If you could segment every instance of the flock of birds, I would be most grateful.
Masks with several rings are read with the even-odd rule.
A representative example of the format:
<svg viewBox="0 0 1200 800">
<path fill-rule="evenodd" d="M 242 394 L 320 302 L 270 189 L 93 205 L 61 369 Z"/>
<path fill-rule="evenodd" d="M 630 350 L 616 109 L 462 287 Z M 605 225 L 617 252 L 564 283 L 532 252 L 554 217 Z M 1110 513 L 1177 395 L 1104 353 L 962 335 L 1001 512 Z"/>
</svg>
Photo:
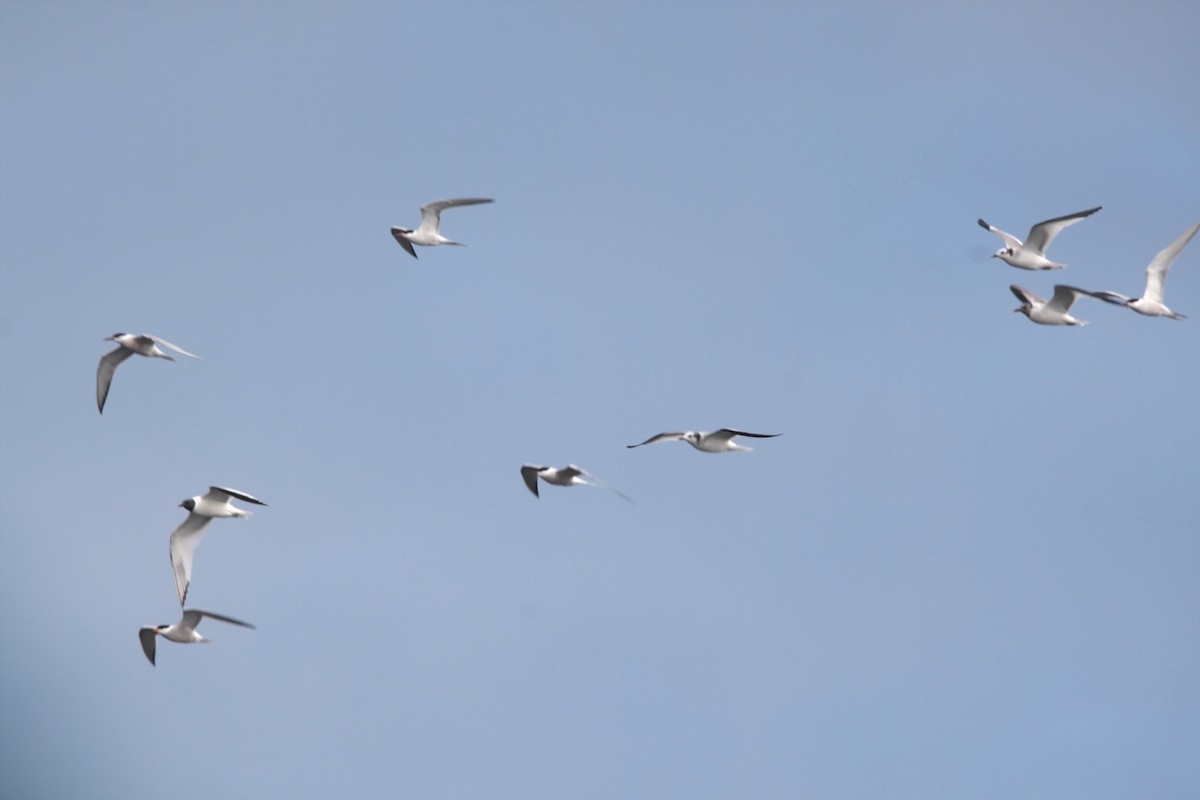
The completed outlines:
<svg viewBox="0 0 1200 800">
<path fill-rule="evenodd" d="M 176 624 L 141 627 L 138 637 L 149 663 L 155 665 L 157 636 L 179 643 L 209 642 L 195 629 L 206 618 L 253 629 L 251 624 L 214 612 L 184 608 L 191 580 L 195 549 L 211 521 L 216 518 L 247 518 L 253 513 L 232 504 L 234 499 L 261 506 L 267 504 L 246 492 L 212 485 L 207 493 L 180 502 L 189 515 L 169 536 L 170 561 L 183 616 Z M 1013 311 L 1023 313 L 1033 322 L 1046 325 L 1087 325 L 1071 316 L 1070 309 L 1081 295 L 1129 308 L 1143 315 L 1183 319 L 1184 315 L 1173 312 L 1163 303 L 1164 281 L 1169 268 L 1200 228 L 1198 222 L 1158 254 L 1146 269 L 1146 284 L 1142 296 L 1134 299 L 1112 291 L 1090 291 L 1062 284 L 1056 285 L 1049 301 L 1014 283 L 1010 288 L 1023 305 Z M 1045 251 L 1062 230 L 1102 210 L 1098 207 L 1034 224 L 1024 242 L 980 219 L 977 224 L 1002 239 L 1004 246 L 992 256 L 1022 270 L 1060 270 L 1066 266 L 1048 259 Z M 148 334 L 118 333 L 106 338 L 118 347 L 101 357 L 97 372 L 96 397 L 102 415 L 117 367 L 132 355 L 176 361 L 163 348 L 191 358 L 201 358 L 161 338 Z M 463 245 L 440 234 L 440 215 L 446 209 L 494 202 L 489 198 L 460 198 L 431 202 L 421 208 L 421 223 L 415 230 L 393 226 L 390 231 L 400 246 L 416 259 L 415 246 Z M 734 441 L 739 437 L 772 438 L 781 434 L 761 434 L 725 428 L 710 432 L 694 431 L 660 433 L 627 448 L 682 440 L 700 452 L 717 453 L 752 450 Z M 577 465 L 553 467 L 524 464 L 519 471 L 530 493 L 539 498 L 539 481 L 562 487 L 585 485 L 604 487 L 631 503 L 632 499 Z"/>
<path fill-rule="evenodd" d="M 1063 284 L 1055 285 L 1052 297 L 1048 300 L 1014 283 L 1009 288 L 1023 304 L 1013 311 L 1023 313 L 1033 322 L 1046 325 L 1085 325 L 1089 323 L 1072 317 L 1069 310 L 1080 296 L 1087 296 L 1127 308 L 1144 315 L 1183 319 L 1184 315 L 1172 311 L 1164 302 L 1164 285 L 1167 272 L 1180 253 L 1200 228 L 1198 222 L 1156 255 L 1147 268 L 1145 287 L 1142 296 L 1133 298 L 1111 291 L 1091 291 Z M 1101 206 L 1084 211 L 1039 222 L 1033 226 L 1024 242 L 979 218 L 978 225 L 999 237 L 1006 245 L 993 255 L 1014 267 L 1033 271 L 1062 269 L 1066 266 L 1046 258 L 1046 250 L 1062 230 L 1100 211 Z"/>
</svg>

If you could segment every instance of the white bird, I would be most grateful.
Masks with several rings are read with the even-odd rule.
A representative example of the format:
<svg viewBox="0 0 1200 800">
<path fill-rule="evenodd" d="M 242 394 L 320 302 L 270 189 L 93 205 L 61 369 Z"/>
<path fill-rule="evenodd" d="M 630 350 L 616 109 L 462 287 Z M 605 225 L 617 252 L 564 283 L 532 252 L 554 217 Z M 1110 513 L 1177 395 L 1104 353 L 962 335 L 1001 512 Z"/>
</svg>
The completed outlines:
<svg viewBox="0 0 1200 800">
<path fill-rule="evenodd" d="M 196 628 L 205 617 L 240 626 L 255 629 L 254 625 L 229 617 L 211 612 L 195 609 L 185 609 L 180 622 L 173 625 L 164 625 L 139 628 L 139 638 L 144 652 L 151 664 L 155 666 L 156 642 L 156 635 L 177 643 L 209 643 L 210 641 L 197 632 Z"/>
<path fill-rule="evenodd" d="M 734 442 L 733 438 L 739 436 L 758 438 L 773 438 L 782 434 L 760 434 L 728 429 L 722 429 L 712 432 L 702 432 L 694 431 L 661 433 L 637 444 L 628 445 L 627 449 L 644 445 L 668 441 L 683 440 L 702 452 L 714 453 L 732 451 L 749 451 L 754 448 L 742 446 Z"/>
<path fill-rule="evenodd" d="M 460 198 L 431 202 L 421 208 L 422 221 L 418 228 L 414 230 L 393 226 L 390 231 L 398 243 L 411 255 L 417 258 L 413 244 L 424 246 L 451 245 L 466 246 L 461 243 L 448 239 L 440 234 L 440 215 L 443 210 L 454 207 L 495 202 L 489 198 Z"/>
<path fill-rule="evenodd" d="M 1024 244 L 1015 237 L 988 224 L 981 217 L 978 221 L 979 225 L 1002 239 L 1006 246 L 998 251 L 992 256 L 1000 258 L 1013 267 L 1030 270 L 1063 269 L 1065 265 L 1050 261 L 1045 256 L 1045 251 L 1061 230 L 1099 211 L 1103 207 L 1096 207 L 1091 209 L 1073 214 L 1039 222 L 1032 227 Z"/>
<path fill-rule="evenodd" d="M 1079 295 L 1095 296 L 1093 292 L 1065 285 L 1055 285 L 1053 297 L 1048 301 L 1034 293 L 1013 283 L 1009 289 L 1023 304 L 1013 311 L 1023 313 L 1033 322 L 1045 325 L 1072 325 L 1085 326 L 1087 322 L 1073 318 L 1068 312 Z"/>
<path fill-rule="evenodd" d="M 1175 259 L 1200 228 L 1200 222 L 1186 231 L 1170 245 L 1158 253 L 1146 269 L 1146 283 L 1143 296 L 1139 298 L 1130 298 L 1115 292 L 1102 291 L 1094 293 L 1096 297 L 1107 302 L 1125 306 L 1141 314 L 1149 316 L 1163 316 L 1175 319 L 1186 319 L 1185 315 L 1173 312 L 1163 303 L 1165 277 Z"/>
<path fill-rule="evenodd" d="M 575 465 L 569 465 L 563 468 L 545 467 L 525 464 L 521 468 L 521 475 L 526 485 L 535 497 L 540 497 L 538 487 L 538 478 L 552 485 L 560 486 L 593 485 L 608 489 L 629 502 L 633 502 L 630 498 L 585 470 Z"/>
<path fill-rule="evenodd" d="M 194 551 L 206 528 L 213 518 L 220 517 L 244 518 L 251 516 L 252 512 L 233 506 L 231 500 L 236 498 L 265 507 L 265 503 L 246 493 L 231 489 L 213 486 L 205 495 L 189 498 L 179 504 L 190 512 L 188 516 L 170 535 L 170 557 L 181 606 L 184 604 L 190 582 Z"/>
<path fill-rule="evenodd" d="M 96 397 L 99 410 L 102 414 L 116 368 L 124 361 L 135 353 L 147 357 L 162 358 L 171 361 L 176 360 L 157 346 L 161 345 L 183 355 L 197 359 L 201 358 L 165 340 L 148 334 L 117 333 L 103 340 L 116 342 L 119 346 L 105 355 L 100 360 L 97 372 Z"/>
</svg>

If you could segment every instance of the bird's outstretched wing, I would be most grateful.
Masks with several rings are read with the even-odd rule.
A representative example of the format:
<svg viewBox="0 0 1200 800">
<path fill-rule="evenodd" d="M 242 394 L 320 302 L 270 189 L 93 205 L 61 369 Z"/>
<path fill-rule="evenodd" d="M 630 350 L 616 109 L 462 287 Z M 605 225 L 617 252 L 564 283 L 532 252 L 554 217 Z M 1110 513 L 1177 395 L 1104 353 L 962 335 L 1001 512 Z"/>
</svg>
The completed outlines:
<svg viewBox="0 0 1200 800">
<path fill-rule="evenodd" d="M 539 497 L 538 482 L 538 472 L 543 468 L 530 465 L 525 465 L 521 467 L 521 474 L 524 481 L 529 490 L 533 493 L 535 497 Z"/>
<path fill-rule="evenodd" d="M 1090 295 L 1090 292 L 1078 288 L 1060 284 L 1054 286 L 1054 292 L 1046 307 L 1063 313 L 1068 312 L 1080 294 Z"/>
<path fill-rule="evenodd" d="M 1103 207 L 1096 207 L 1088 210 L 1040 222 L 1033 226 L 1025 243 L 1025 248 L 1033 251 L 1037 254 L 1044 257 L 1047 248 L 1062 229 L 1079 221 L 1099 211 Z"/>
<path fill-rule="evenodd" d="M 1177 239 L 1157 254 L 1146 270 L 1146 285 L 1143 297 L 1161 304 L 1163 300 L 1165 277 L 1170 267 L 1179 254 L 1200 229 L 1200 222 L 1186 231 Z"/>
<path fill-rule="evenodd" d="M 217 502 L 226 502 L 231 498 L 236 498 L 244 501 L 263 506 L 267 505 L 262 501 L 244 492 L 224 487 L 210 486 L 209 492 L 205 494 L 205 499 Z"/>
<path fill-rule="evenodd" d="M 608 490 L 612 492 L 628 502 L 633 503 L 634 501 L 629 497 L 593 474 L 576 465 L 572 464 L 566 468 L 575 475 L 586 479 L 595 485 Z"/>
<path fill-rule="evenodd" d="M 392 234 L 395 239 L 412 257 L 417 258 L 417 254 L 413 245 L 409 240 L 402 235 L 402 229 L 393 226 L 391 229 Z"/>
<path fill-rule="evenodd" d="M 1030 306 L 1044 303 L 1043 298 L 1018 285 L 1014 284 L 1009 287 L 1011 292 L 1024 304 Z"/>
<path fill-rule="evenodd" d="M 251 629 L 256 629 L 254 625 L 240 620 L 213 612 L 196 609 L 185 609 L 183 613 L 183 621 L 185 625 L 194 629 L 201 621 L 205 617 Z"/>
<path fill-rule="evenodd" d="M 783 434 L 760 434 L 734 430 L 730 429 L 720 429 L 709 435 L 712 437 L 725 440 L 729 440 L 736 436 L 742 436 L 754 438 L 774 438 Z"/>
<path fill-rule="evenodd" d="M 100 359 L 97 372 L 96 396 L 99 412 L 102 414 L 116 368 L 134 353 L 126 347 L 119 347 L 105 355 Z"/>
<path fill-rule="evenodd" d="M 1010 248 L 1016 249 L 1022 247 L 1022 242 L 1012 235 L 990 225 L 981 218 L 977 222 L 981 227 L 997 236 Z"/>
<path fill-rule="evenodd" d="M 143 334 L 143 336 L 160 345 L 168 348 L 183 355 L 196 359 L 203 360 L 202 358 L 183 349 L 159 337 L 149 334 Z"/>
<path fill-rule="evenodd" d="M 155 665 L 156 643 L 157 636 L 154 628 L 144 627 L 139 630 L 139 639 L 144 653 L 153 667 Z"/>
<path fill-rule="evenodd" d="M 458 198 L 435 201 L 427 204 L 421 208 L 422 219 L 418 230 L 427 233 L 438 233 L 440 225 L 440 214 L 443 210 L 454 207 L 495 202 L 491 198 Z"/>
<path fill-rule="evenodd" d="M 189 586 L 194 552 L 196 547 L 212 518 L 192 512 L 170 535 L 170 557 L 181 606 L 184 604 Z"/>
<path fill-rule="evenodd" d="M 650 444 L 683 439 L 685 434 L 682 432 L 664 432 L 649 438 L 641 443 L 628 445 L 627 448 L 632 448 Z"/>
</svg>

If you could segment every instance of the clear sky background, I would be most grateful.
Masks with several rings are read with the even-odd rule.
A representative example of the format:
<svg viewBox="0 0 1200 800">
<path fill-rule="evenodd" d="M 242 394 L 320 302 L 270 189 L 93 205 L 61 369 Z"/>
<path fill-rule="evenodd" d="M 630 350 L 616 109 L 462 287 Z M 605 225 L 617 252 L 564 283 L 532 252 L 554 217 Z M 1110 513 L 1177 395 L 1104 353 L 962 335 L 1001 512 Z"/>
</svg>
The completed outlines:
<svg viewBox="0 0 1200 800">
<path fill-rule="evenodd" d="M 1138 296 L 1150 258 L 1200 218 L 1200 9 L 1180 3 L 615 3 L 229 4 L 3 3 L 0 30 L 0 324 L 7 364 L 0 390 L 0 796 L 16 798 L 922 798 L 1200 797 L 1200 242 L 1185 250 L 1167 280 L 1166 303 L 1192 320 L 1151 319 L 1085 298 L 1074 309 L 1088 328 L 1042 328 L 1015 314 L 1010 282 L 1048 296 L 1055 281 Z M 268 502 L 249 520 L 216 520 L 198 549 L 189 605 L 252 621 L 256 632 L 205 622 L 210 647 L 160 643 L 157 669 L 145 663 L 136 629 L 179 620 L 166 539 L 186 514 L 177 504 L 213 484 L 237 487 Z M 1049 252 L 1067 271 L 1024 273 L 989 257 L 1001 245 L 977 217 L 1023 238 L 1033 222 L 1102 204 L 1103 211 L 1062 233 Z M 153 332 L 205 358 L 176 364 L 135 358 L 120 367 L 103 417 L 94 408 L 95 366 L 115 331 Z M 390 225 L 415 226 L 424 202 L 454 196 L 494 196 L 496 204 L 447 211 L 442 230 L 468 248 L 424 248 L 415 262 L 390 237 Z M 781 435 L 746 453 L 707 456 L 681 443 L 625 449 L 658 431 L 729 427 Z M 637 500 L 633 506 L 600 489 L 545 487 L 536 501 L 518 475 L 523 463 L 583 465 Z"/>
</svg>

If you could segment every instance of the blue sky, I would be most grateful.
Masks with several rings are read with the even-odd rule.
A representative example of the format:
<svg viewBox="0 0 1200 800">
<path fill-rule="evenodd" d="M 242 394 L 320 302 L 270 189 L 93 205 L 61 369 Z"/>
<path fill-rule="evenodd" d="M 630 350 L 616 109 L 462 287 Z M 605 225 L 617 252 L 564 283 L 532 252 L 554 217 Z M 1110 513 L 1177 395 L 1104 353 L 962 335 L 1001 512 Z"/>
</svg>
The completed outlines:
<svg viewBox="0 0 1200 800">
<path fill-rule="evenodd" d="M 1168 277 L 1166 302 L 1192 321 L 1150 319 L 1084 298 L 1074 310 L 1088 328 L 1041 328 L 1013 312 L 1012 282 L 1047 296 L 1056 281 L 1138 295 L 1149 259 L 1199 219 L 1198 9 L 1189 2 L 1008 4 L 641 4 L 235 5 L 6 3 L 0 34 L 0 325 L 9 365 L 0 393 L 0 624 L 0 795 L 31 798 L 391 797 L 1192 798 L 1200 791 L 1200 622 L 1197 379 L 1200 244 L 1185 250 Z M 166 539 L 185 514 L 177 503 L 213 484 L 240 488 L 269 503 L 249 520 L 216 521 L 198 549 L 189 604 L 255 622 L 256 632 L 206 622 L 207 648 L 161 644 L 155 670 L 138 649 L 136 628 L 179 619 Z M 1050 251 L 1066 272 L 1029 274 L 990 258 L 1000 242 L 975 225 L 978 216 L 1023 238 L 1032 222 L 1098 205 L 1104 210 L 1061 234 Z M 119 369 L 103 418 L 94 409 L 94 370 L 114 331 L 153 332 L 205 358 L 176 364 L 134 358 Z M 424 202 L 454 196 L 494 196 L 496 204 L 447 211 L 442 230 L 468 248 L 424 248 L 415 262 L 388 235 L 390 225 L 414 226 Z M 728 427 L 779 434 L 748 453 L 710 457 L 681 444 L 625 449 L 658 431 Z M 637 501 L 583 488 L 528 494 L 518 472 L 523 463 L 584 465 Z"/>
</svg>

